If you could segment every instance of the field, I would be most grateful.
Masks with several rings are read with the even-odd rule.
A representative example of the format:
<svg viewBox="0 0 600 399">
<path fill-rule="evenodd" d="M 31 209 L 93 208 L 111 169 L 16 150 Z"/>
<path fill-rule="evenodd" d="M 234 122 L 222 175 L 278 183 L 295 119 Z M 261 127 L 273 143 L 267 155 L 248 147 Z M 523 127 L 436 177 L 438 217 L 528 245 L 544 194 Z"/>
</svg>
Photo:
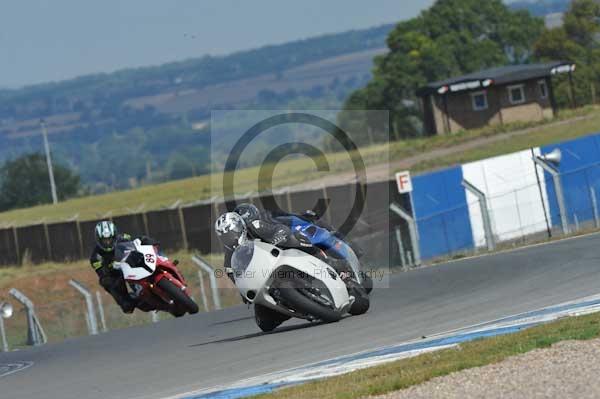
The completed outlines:
<svg viewBox="0 0 600 399">
<path fill-rule="evenodd" d="M 449 136 L 440 136 L 395 142 L 389 145 L 377 145 L 361 149 L 361 154 L 368 168 L 370 181 L 379 172 L 378 178 L 386 178 L 394 171 L 406 168 L 415 172 L 424 171 L 519 150 L 534 146 L 565 140 L 597 132 L 600 126 L 600 115 L 596 106 L 571 111 L 563 111 L 557 121 L 547 121 L 542 124 L 529 124 L 494 127 L 462 132 Z M 169 207 L 177 201 L 188 203 L 221 195 L 223 174 L 203 176 L 92 197 L 77 198 L 55 205 L 46 205 L 0 213 L 0 226 L 23 225 L 64 220 L 76 217 L 83 220 Z M 338 172 L 338 176 L 329 172 L 316 172 L 312 161 L 304 158 L 285 160 L 277 165 L 274 170 L 273 188 L 278 188 L 302 185 L 313 186 L 338 181 L 343 171 L 349 169 L 350 161 L 346 154 L 339 153 L 326 155 L 333 172 Z M 242 169 L 236 175 L 235 190 L 239 195 L 258 191 L 257 183 L 259 167 Z M 381 163 L 389 157 L 390 163 Z"/>
</svg>

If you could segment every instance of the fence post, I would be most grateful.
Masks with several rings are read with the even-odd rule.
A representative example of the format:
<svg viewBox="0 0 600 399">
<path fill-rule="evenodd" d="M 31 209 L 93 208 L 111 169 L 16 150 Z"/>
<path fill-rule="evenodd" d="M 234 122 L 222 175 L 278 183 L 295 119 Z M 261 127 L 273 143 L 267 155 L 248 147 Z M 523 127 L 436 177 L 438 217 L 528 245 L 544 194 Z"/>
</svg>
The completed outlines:
<svg viewBox="0 0 600 399">
<path fill-rule="evenodd" d="M 22 264 L 22 260 L 20 254 L 20 250 L 19 243 L 18 234 L 16 226 L 13 225 L 12 229 L 15 245 L 16 256 L 17 262 L 20 266 Z"/>
<path fill-rule="evenodd" d="M 48 262 L 52 260 L 52 250 L 50 240 L 49 232 L 48 227 L 46 223 L 43 223 L 44 234 L 45 236 L 45 241 L 47 249 Z"/>
<path fill-rule="evenodd" d="M 217 310 L 221 309 L 220 297 L 219 296 L 217 283 L 215 275 L 214 270 L 211 266 L 198 255 L 194 255 L 191 260 L 202 270 L 208 273 L 212 292 L 213 302 L 215 309 Z"/>
<path fill-rule="evenodd" d="M 413 258 L 413 262 L 410 262 L 415 266 L 419 266 L 421 263 L 421 258 L 420 254 L 419 241 L 417 232 L 417 228 L 415 219 L 411 216 L 403 209 L 394 203 L 390 204 L 390 209 L 400 217 L 406 221 L 408 225 L 412 248 Z"/>
<path fill-rule="evenodd" d="M 594 218 L 596 228 L 600 228 L 600 217 L 599 219 L 597 200 L 594 188 L 590 186 L 590 192 Z"/>
<path fill-rule="evenodd" d="M 187 251 L 189 248 L 189 246 L 187 238 L 187 231 L 185 222 L 184 217 L 183 210 L 181 206 L 179 206 L 178 209 L 178 215 L 179 219 L 180 227 L 184 249 Z"/>
<path fill-rule="evenodd" d="M 26 308 L 28 325 L 28 335 L 27 344 L 36 346 L 44 344 L 48 341 L 46 335 L 35 312 L 34 306 L 30 299 L 18 290 L 14 288 L 11 288 L 8 293 L 12 296 Z"/>
<path fill-rule="evenodd" d="M 490 217 L 485 194 L 471 183 L 464 179 L 462 180 L 462 186 L 468 191 L 477 197 L 479 202 L 483 223 L 487 247 L 489 251 L 493 251 L 495 248 L 495 240 L 494 240 Z"/>
<path fill-rule="evenodd" d="M 82 232 L 81 231 L 81 227 L 80 222 L 78 217 L 75 221 L 76 225 L 76 228 L 78 236 L 79 249 L 80 253 L 80 257 L 83 259 L 85 258 L 84 249 Z"/>
<path fill-rule="evenodd" d="M 144 226 L 144 232 L 146 236 L 150 236 L 148 224 L 148 221 L 146 212 L 143 212 L 142 214 L 142 218 Z"/>
<path fill-rule="evenodd" d="M 205 312 L 209 311 L 207 298 L 204 285 L 204 281 L 203 274 L 202 270 L 198 270 L 198 275 L 200 283 L 200 287 L 201 295 Z"/>
<path fill-rule="evenodd" d="M 288 212 L 292 212 L 293 210 L 292 211 L 291 193 L 289 187 L 286 190 L 286 194 L 287 210 Z"/>
<path fill-rule="evenodd" d="M 86 318 L 88 329 L 90 335 L 98 335 L 98 328 L 96 316 L 93 302 L 93 298 L 91 294 L 87 288 L 82 284 L 76 281 L 71 279 L 68 283 L 84 296 L 86 302 L 87 310 L 86 314 Z"/>
<path fill-rule="evenodd" d="M 101 296 L 101 293 L 98 291 L 96 291 L 96 296 L 100 320 L 103 332 L 107 332 L 108 330 L 106 322 L 103 304 Z"/>
</svg>

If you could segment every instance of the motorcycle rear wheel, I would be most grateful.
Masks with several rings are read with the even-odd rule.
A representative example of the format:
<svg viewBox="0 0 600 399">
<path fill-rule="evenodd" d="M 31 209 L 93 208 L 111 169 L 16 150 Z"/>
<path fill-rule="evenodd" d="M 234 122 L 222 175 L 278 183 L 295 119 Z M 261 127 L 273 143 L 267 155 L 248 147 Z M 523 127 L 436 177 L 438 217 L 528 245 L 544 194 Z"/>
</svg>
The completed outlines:
<svg viewBox="0 0 600 399">
<path fill-rule="evenodd" d="M 164 291 L 173 300 L 176 307 L 180 307 L 184 309 L 189 313 L 192 314 L 198 313 L 199 309 L 198 305 L 182 290 L 167 278 L 163 278 L 157 283 L 158 287 Z M 175 316 L 179 318 L 179 313 Z"/>
<path fill-rule="evenodd" d="M 299 313 L 313 316 L 322 321 L 330 323 L 339 321 L 342 317 L 342 313 L 326 307 L 315 302 L 299 291 L 302 283 L 290 280 L 284 280 L 279 283 L 280 295 L 284 301 Z"/>
</svg>

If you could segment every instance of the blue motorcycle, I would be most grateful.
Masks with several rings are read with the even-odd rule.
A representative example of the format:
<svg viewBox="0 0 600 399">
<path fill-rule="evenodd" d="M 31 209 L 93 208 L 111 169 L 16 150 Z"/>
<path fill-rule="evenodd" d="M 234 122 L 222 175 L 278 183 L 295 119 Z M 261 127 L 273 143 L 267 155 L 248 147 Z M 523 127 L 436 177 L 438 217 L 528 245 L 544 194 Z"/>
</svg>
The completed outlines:
<svg viewBox="0 0 600 399">
<path fill-rule="evenodd" d="M 360 262 L 356 254 L 349 244 L 344 241 L 328 230 L 317 225 L 306 219 L 296 216 L 282 216 L 275 218 L 279 221 L 289 226 L 294 232 L 298 232 L 309 239 L 313 246 L 319 248 L 325 252 L 327 256 L 344 260 L 348 263 L 352 270 L 355 280 L 364 287 L 368 294 L 371 292 L 373 286 L 372 279 L 366 274 L 362 272 Z"/>
</svg>

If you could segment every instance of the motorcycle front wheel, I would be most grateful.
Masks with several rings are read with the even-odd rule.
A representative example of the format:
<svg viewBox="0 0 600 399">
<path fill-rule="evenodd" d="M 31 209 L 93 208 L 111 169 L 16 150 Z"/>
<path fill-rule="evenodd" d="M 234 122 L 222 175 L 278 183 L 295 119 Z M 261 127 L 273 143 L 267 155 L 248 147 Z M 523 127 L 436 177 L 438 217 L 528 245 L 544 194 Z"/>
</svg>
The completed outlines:
<svg viewBox="0 0 600 399">
<path fill-rule="evenodd" d="M 162 290 L 173 300 L 176 307 L 182 308 L 189 313 L 192 314 L 198 313 L 199 309 L 198 305 L 187 294 L 167 278 L 163 278 L 158 282 L 157 286 Z M 179 318 L 179 313 L 175 316 Z"/>
<path fill-rule="evenodd" d="M 309 298 L 306 293 L 306 289 L 302 282 L 298 282 L 289 280 L 283 280 L 278 285 L 281 298 L 292 308 L 298 313 L 310 315 L 325 322 L 338 322 L 342 317 L 341 312 L 322 305 Z"/>
</svg>

